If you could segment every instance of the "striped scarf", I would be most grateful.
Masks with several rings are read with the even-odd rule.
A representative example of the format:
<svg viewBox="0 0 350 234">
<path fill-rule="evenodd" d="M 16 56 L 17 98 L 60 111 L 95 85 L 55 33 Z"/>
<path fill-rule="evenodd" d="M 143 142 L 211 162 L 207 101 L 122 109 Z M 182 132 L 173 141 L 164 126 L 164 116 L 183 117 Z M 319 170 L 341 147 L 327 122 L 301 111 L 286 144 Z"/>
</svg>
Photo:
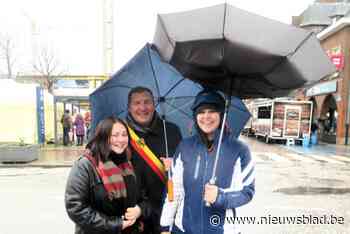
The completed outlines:
<svg viewBox="0 0 350 234">
<path fill-rule="evenodd" d="M 106 189 L 108 196 L 110 200 L 121 198 L 126 198 L 127 194 L 126 185 L 123 177 L 131 175 L 135 176 L 133 167 L 131 163 L 127 160 L 124 162 L 117 165 L 112 161 L 110 159 L 103 163 L 100 159 L 97 165 L 96 159 L 92 156 L 90 151 L 86 149 L 85 155 L 88 159 L 94 166 L 98 174 L 101 179 L 105 189 Z"/>
</svg>

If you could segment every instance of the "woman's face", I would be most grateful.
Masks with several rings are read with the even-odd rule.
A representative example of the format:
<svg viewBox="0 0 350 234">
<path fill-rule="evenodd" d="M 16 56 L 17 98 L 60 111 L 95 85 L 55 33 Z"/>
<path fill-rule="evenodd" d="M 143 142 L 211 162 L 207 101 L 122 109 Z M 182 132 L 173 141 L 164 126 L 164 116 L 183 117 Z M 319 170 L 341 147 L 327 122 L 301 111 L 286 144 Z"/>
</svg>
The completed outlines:
<svg viewBox="0 0 350 234">
<path fill-rule="evenodd" d="M 197 123 L 200 129 L 208 136 L 209 140 L 212 140 L 214 136 L 215 131 L 219 128 L 220 122 L 220 113 L 213 109 L 207 108 L 200 110 L 197 115 L 196 118 Z"/>
<path fill-rule="evenodd" d="M 128 145 L 128 135 L 127 130 L 124 126 L 124 125 L 118 122 L 113 125 L 113 126 L 110 138 L 110 144 L 111 150 L 115 151 L 114 152 L 119 154 L 124 152 Z"/>
</svg>

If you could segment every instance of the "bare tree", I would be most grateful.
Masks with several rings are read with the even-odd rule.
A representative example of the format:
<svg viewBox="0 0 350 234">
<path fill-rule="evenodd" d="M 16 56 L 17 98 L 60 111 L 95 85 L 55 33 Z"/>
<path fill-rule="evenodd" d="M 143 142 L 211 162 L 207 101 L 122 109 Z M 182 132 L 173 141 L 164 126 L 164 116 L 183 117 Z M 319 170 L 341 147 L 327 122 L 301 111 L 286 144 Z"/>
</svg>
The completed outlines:
<svg viewBox="0 0 350 234">
<path fill-rule="evenodd" d="M 54 54 L 52 50 L 50 50 L 46 47 L 45 47 L 40 50 L 40 51 L 35 60 L 33 63 L 33 67 L 34 71 L 38 73 L 42 77 L 36 81 L 43 87 L 44 88 L 45 88 L 51 92 L 52 92 L 54 82 L 56 81 L 59 76 L 62 76 L 65 72 L 57 57 Z"/>
<path fill-rule="evenodd" d="M 0 58 L 4 60 L 5 61 L 5 65 L 7 72 L 6 71 L 8 79 L 9 78 L 13 78 L 13 72 L 16 59 L 15 58 L 14 47 L 14 43 L 11 37 L 2 35 L 0 35 Z"/>
</svg>

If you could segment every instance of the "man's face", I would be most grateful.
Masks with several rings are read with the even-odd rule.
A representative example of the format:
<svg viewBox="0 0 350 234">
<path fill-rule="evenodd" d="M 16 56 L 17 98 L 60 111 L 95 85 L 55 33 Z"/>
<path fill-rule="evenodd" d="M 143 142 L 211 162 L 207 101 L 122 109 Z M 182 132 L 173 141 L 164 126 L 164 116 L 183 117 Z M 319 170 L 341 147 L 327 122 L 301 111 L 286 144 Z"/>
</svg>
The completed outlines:
<svg viewBox="0 0 350 234">
<path fill-rule="evenodd" d="M 144 126 L 148 126 L 152 120 L 155 111 L 154 102 L 151 95 L 148 92 L 144 91 L 146 92 L 137 93 L 133 93 L 129 104 L 128 110 L 132 117 L 139 125 Z"/>
</svg>

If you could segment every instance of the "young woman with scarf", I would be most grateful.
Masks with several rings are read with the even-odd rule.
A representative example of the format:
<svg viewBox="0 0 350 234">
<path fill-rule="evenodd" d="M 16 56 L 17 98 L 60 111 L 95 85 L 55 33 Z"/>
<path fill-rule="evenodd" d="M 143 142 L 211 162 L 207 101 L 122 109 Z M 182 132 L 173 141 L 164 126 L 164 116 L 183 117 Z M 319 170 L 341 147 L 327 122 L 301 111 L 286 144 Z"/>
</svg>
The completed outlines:
<svg viewBox="0 0 350 234">
<path fill-rule="evenodd" d="M 254 164 L 251 157 L 249 149 L 246 145 L 238 140 L 231 137 L 229 132 L 226 131 L 223 136 L 216 173 L 216 180 L 214 185 L 209 183 L 213 170 L 222 122 L 225 109 L 225 101 L 219 93 L 208 90 L 204 90 L 197 95 L 192 107 L 197 134 L 181 141 L 174 156 L 172 166 L 174 189 L 174 200 L 171 202 L 166 199 L 163 207 L 160 221 L 162 234 L 172 233 L 177 234 L 236 234 L 240 233 L 236 225 L 225 221 L 229 219 L 234 220 L 237 208 L 248 203 L 253 197 L 255 190 Z"/>
<path fill-rule="evenodd" d="M 72 168 L 66 185 L 65 200 L 66 209 L 69 216 L 76 225 L 75 230 L 75 234 L 105 234 L 110 233 L 116 234 L 120 233 L 125 234 L 137 234 L 142 233 L 143 225 L 140 218 L 149 216 L 150 210 L 144 191 L 139 188 L 132 164 L 130 162 L 129 136 L 126 125 L 122 120 L 111 117 L 100 122 L 96 129 L 96 133 L 92 140 L 87 144 L 84 155 L 76 161 Z"/>
</svg>

